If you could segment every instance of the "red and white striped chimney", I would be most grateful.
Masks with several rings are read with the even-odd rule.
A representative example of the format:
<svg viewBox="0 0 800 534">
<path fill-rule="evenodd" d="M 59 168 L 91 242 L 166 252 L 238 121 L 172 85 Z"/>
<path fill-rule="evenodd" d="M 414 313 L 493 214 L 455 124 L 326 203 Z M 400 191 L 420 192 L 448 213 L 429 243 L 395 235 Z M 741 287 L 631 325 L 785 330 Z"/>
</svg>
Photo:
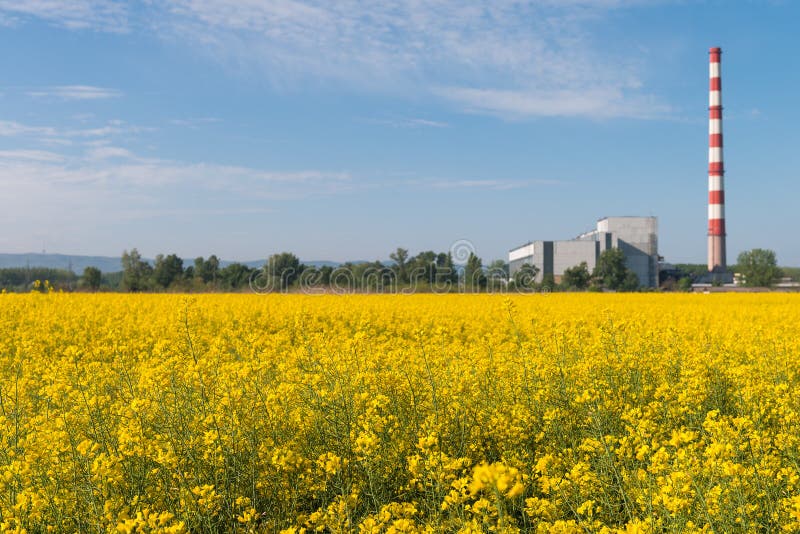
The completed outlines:
<svg viewBox="0 0 800 534">
<path fill-rule="evenodd" d="M 709 104 L 709 177 L 708 228 L 708 267 L 709 271 L 726 269 L 726 237 L 724 210 L 724 175 L 722 121 L 721 81 L 720 64 L 721 48 L 715 47 L 710 49 L 710 81 Z"/>
</svg>

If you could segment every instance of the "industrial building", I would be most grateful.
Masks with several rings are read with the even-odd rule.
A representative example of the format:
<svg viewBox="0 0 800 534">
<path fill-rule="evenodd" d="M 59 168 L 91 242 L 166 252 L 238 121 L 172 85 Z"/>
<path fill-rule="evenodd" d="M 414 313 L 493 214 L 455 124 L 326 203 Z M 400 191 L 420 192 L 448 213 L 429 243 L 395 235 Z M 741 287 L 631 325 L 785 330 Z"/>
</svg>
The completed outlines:
<svg viewBox="0 0 800 534">
<path fill-rule="evenodd" d="M 533 241 L 509 251 L 509 270 L 512 277 L 525 263 L 538 267 L 537 282 L 541 282 L 544 276 L 551 274 L 558 283 L 565 270 L 585 261 L 591 273 L 594 268 L 601 253 L 609 248 L 620 248 L 626 256 L 626 266 L 637 275 L 640 285 L 646 287 L 658 287 L 657 221 L 656 217 L 644 217 L 622 216 L 601 218 L 594 229 L 570 240 L 552 241 Z"/>
</svg>

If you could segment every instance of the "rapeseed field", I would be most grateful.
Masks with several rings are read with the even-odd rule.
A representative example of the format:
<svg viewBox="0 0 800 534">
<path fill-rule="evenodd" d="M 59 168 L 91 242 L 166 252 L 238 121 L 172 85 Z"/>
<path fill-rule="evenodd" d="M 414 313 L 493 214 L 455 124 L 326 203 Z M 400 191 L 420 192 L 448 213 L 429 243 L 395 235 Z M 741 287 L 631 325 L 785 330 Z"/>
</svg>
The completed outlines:
<svg viewBox="0 0 800 534">
<path fill-rule="evenodd" d="M 518 296 L 468 295 L 299 296 L 295 295 L 94 295 L 36 294 L 0 296 L 0 530 L 7 532 L 222 532 L 310 533 L 723 532 L 800 532 L 800 295 L 557 294 Z"/>
</svg>

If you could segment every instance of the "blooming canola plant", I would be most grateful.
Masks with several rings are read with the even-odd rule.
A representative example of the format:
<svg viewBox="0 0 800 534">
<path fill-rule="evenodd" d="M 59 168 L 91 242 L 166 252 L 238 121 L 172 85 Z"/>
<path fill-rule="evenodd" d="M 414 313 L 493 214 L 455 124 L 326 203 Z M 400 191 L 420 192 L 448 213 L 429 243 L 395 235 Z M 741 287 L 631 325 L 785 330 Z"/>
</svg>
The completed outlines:
<svg viewBox="0 0 800 534">
<path fill-rule="evenodd" d="M 800 308 L 797 295 L 759 294 L 735 295 L 388 295 L 310 296 L 288 295 L 90 295 L 50 293 L 0 296 L 0 530 L 14 532 L 527 532 L 800 531 L 800 401 L 797 397 Z"/>
</svg>

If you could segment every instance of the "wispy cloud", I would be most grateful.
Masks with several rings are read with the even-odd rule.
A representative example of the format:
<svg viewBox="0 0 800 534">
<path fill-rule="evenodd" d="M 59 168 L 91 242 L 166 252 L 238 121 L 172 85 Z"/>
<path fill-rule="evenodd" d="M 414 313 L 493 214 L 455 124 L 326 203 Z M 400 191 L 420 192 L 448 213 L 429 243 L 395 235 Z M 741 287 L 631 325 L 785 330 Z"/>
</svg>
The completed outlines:
<svg viewBox="0 0 800 534">
<path fill-rule="evenodd" d="M 497 180 L 456 180 L 452 181 L 438 181 L 427 184 L 431 187 L 439 189 L 478 189 L 505 190 L 521 188 L 527 186 L 528 184 L 517 182 Z"/>
<path fill-rule="evenodd" d="M 93 100 L 115 98 L 122 96 L 122 92 L 115 89 L 85 85 L 66 85 L 62 86 L 54 86 L 27 91 L 27 95 L 36 98 L 51 98 L 65 100 Z"/>
<path fill-rule="evenodd" d="M 527 90 L 508 90 L 461 88 L 452 87 L 437 90 L 439 94 L 462 105 L 467 112 L 484 113 L 511 119 L 529 117 L 574 117 L 655 119 L 668 117 L 672 111 L 670 107 L 650 97 L 634 94 L 630 96 L 620 88 L 589 88 L 582 90 L 561 90 L 541 91 L 534 88 Z"/>
<path fill-rule="evenodd" d="M 14 18 L 9 16 L 2 13 L 0 13 L 0 27 L 12 27 L 15 25 L 16 21 Z"/>
<path fill-rule="evenodd" d="M 51 127 L 32 126 L 13 121 L 0 120 L 0 136 L 7 137 L 29 136 L 33 135 L 38 136 L 52 137 L 57 135 L 58 129 Z"/>
<path fill-rule="evenodd" d="M 368 119 L 363 119 L 363 122 L 379 125 L 390 126 L 396 128 L 445 128 L 449 127 L 449 124 L 445 122 L 421 118 L 370 118 Z"/>
<path fill-rule="evenodd" d="M 209 218 L 224 218 L 221 224 L 233 224 L 240 216 L 252 218 L 281 208 L 286 200 L 341 194 L 355 187 L 351 175 L 343 171 L 307 170 L 274 170 L 200 162 L 189 162 L 143 157 L 127 149 L 113 146 L 91 146 L 78 155 L 73 152 L 82 145 L 74 145 L 67 154 L 36 150 L 0 150 L 0 191 L 12 191 L 14 202 L 8 202 L 0 212 L 0 225 L 21 230 L 14 237 L 19 243 L 28 242 L 39 234 L 58 241 L 68 240 L 69 235 L 88 235 L 99 227 L 122 229 L 131 236 L 140 236 L 141 226 L 131 226 L 131 221 L 146 221 L 150 224 L 160 219 L 177 219 L 193 226 L 208 225 L 208 234 L 220 230 Z"/>
<path fill-rule="evenodd" d="M 639 8 L 669 0 L 477 0 L 469 3 L 458 0 L 376 2 L 355 0 L 166 0 L 129 10 L 129 4 L 110 0 L 0 0 L 0 16 L 38 17 L 69 28 L 106 30 L 115 24 L 122 28 L 141 27 L 175 43 L 187 43 L 228 66 L 233 65 L 248 73 L 259 72 L 281 87 L 337 83 L 362 90 L 413 96 L 433 96 L 460 109 L 511 118 L 547 116 L 663 118 L 670 110 L 646 87 L 647 73 L 638 48 L 636 54 L 607 49 L 592 30 L 614 11 Z M 69 86 L 34 92 L 68 98 L 107 98 L 120 95 L 112 90 L 83 86 Z M 175 119 L 174 125 L 198 125 L 195 119 Z"/>
<path fill-rule="evenodd" d="M 37 150 L 0 150 L 0 161 L 12 162 L 26 161 L 30 162 L 49 163 L 61 162 L 65 159 L 63 155 L 52 152 Z"/>
<path fill-rule="evenodd" d="M 415 119 L 411 119 L 407 122 L 413 126 L 427 127 L 440 128 L 444 128 L 449 126 L 446 122 L 436 121 L 426 119 L 416 118 Z"/>
<path fill-rule="evenodd" d="M 90 149 L 87 153 L 86 157 L 90 160 L 97 161 L 102 160 L 123 158 L 124 159 L 136 159 L 133 153 L 127 149 L 119 147 L 109 146 L 101 146 L 99 147 Z"/>
<path fill-rule="evenodd" d="M 118 214 L 118 218 L 122 220 L 147 220 L 157 218 L 169 218 L 225 217 L 241 215 L 249 215 L 275 213 L 275 209 L 266 207 L 258 208 L 213 209 L 183 208 L 154 208 L 141 207 L 125 209 Z"/>
<path fill-rule="evenodd" d="M 197 117 L 195 118 L 191 118 L 173 119 L 169 120 L 169 124 L 176 126 L 183 126 L 187 127 L 194 128 L 198 127 L 202 125 L 218 123 L 222 122 L 221 119 L 213 117 Z"/>
<path fill-rule="evenodd" d="M 462 109 L 510 118 L 560 116 L 660 118 L 670 110 L 646 91 L 639 59 L 604 51 L 587 29 L 610 11 L 655 3 L 650 1 L 582 0 L 524 2 L 501 0 L 419 2 L 411 0 L 381 4 L 354 0 L 272 0 L 267 2 L 226 0 L 172 0 L 166 3 L 167 14 L 159 25 L 159 32 L 193 42 L 224 62 L 242 65 L 261 63 L 279 85 L 311 79 L 334 81 L 372 90 L 419 94 L 432 94 Z"/>
<path fill-rule="evenodd" d="M 191 163 L 139 156 L 127 149 L 113 146 L 92 146 L 78 156 L 35 150 L 12 150 L 0 151 L 0 185 L 11 187 L 24 187 L 34 184 L 53 186 L 53 194 L 58 194 L 58 187 L 79 185 L 86 188 L 87 194 L 98 187 L 105 192 L 116 191 L 120 194 L 136 190 L 144 194 L 160 194 L 159 190 L 167 188 L 173 192 L 184 189 L 195 192 L 204 191 L 208 194 L 224 193 L 266 198 L 291 198 L 319 194 L 330 194 L 347 189 L 352 178 L 349 173 L 341 171 L 302 170 L 298 171 L 276 171 L 201 162 Z"/>
<path fill-rule="evenodd" d="M 8 121 L 0 120 L 0 137 L 11 137 L 34 141 L 46 145 L 69 145 L 76 141 L 89 145 L 106 145 L 115 137 L 134 137 L 141 134 L 154 132 L 156 128 L 152 127 L 129 124 L 119 120 L 108 121 L 101 126 L 81 128 L 66 128 L 50 126 L 43 126 L 26 124 L 15 121 Z"/>
<path fill-rule="evenodd" d="M 34 17 L 45 20 L 55 25 L 71 29 L 90 29 L 118 33 L 128 31 L 128 3 L 120 1 L 102 0 L 0 0 L 0 22 L 6 20 L 8 24 L 14 24 L 27 17 Z"/>
<path fill-rule="evenodd" d="M 526 188 L 537 186 L 558 186 L 567 184 L 564 181 L 551 179 L 522 179 L 518 180 L 504 179 L 429 179 L 425 180 L 411 180 L 405 183 L 412 186 L 433 189 L 449 190 L 464 189 L 477 189 L 501 191 Z"/>
</svg>

